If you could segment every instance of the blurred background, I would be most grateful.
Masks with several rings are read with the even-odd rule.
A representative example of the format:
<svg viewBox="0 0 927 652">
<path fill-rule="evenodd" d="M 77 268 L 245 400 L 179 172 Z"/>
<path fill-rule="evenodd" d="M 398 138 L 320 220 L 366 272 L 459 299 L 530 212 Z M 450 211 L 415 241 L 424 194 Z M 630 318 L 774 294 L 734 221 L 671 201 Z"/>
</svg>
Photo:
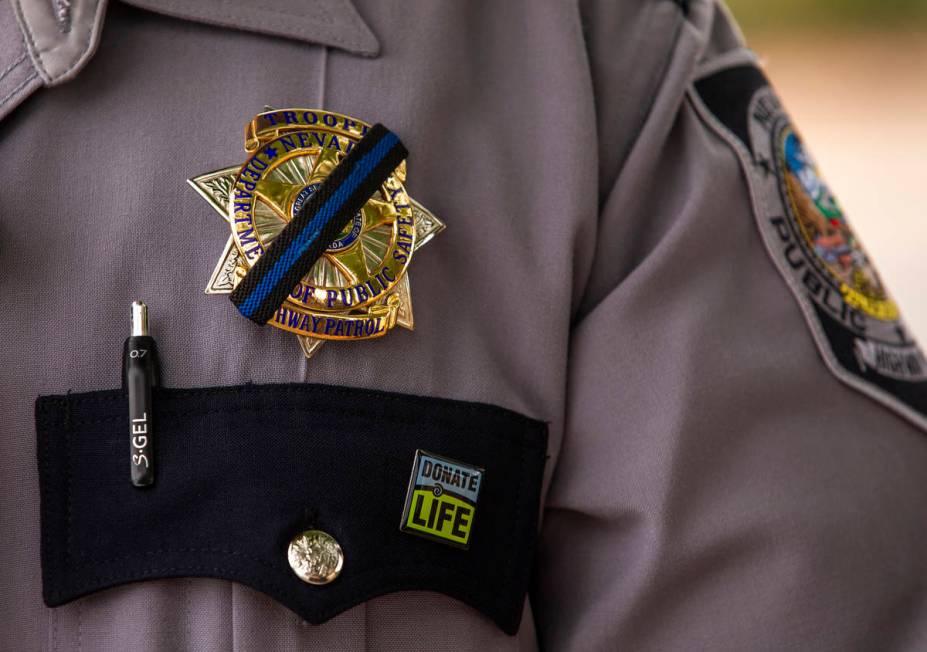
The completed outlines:
<svg viewBox="0 0 927 652">
<path fill-rule="evenodd" d="M 927 347 L 927 122 L 927 0 L 727 0 L 752 49 L 759 54 L 772 81 L 832 189 L 900 307 L 912 333 Z"/>
</svg>

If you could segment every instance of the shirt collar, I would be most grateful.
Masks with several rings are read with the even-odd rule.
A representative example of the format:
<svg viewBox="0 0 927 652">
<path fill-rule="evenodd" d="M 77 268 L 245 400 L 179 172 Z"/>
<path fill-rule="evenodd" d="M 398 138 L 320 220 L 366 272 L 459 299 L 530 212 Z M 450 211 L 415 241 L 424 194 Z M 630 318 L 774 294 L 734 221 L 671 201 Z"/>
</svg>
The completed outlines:
<svg viewBox="0 0 927 652">
<path fill-rule="evenodd" d="M 25 40 L 14 16 L 14 7 L 12 3 L 0 1 L 0 120 L 24 99 L 41 86 L 43 82 L 30 59 Z"/>
<path fill-rule="evenodd" d="M 328 46 L 366 57 L 376 57 L 379 53 L 381 45 L 350 0 L 262 0 L 257 7 L 251 0 L 122 0 L 127 4 L 178 18 L 241 30 L 272 35 Z"/>
<path fill-rule="evenodd" d="M 0 83 L 0 120 L 41 85 L 52 86 L 74 78 L 93 56 L 104 26 L 107 0 L 0 0 Z M 126 4 L 177 18 L 327 46 L 365 57 L 377 57 L 380 51 L 379 41 L 349 0 L 261 0 L 260 9 L 249 0 L 123 0 Z"/>
<path fill-rule="evenodd" d="M 379 41 L 349 0 L 263 0 L 258 8 L 249 0 L 123 0 L 126 4 L 177 18 L 219 26 L 282 37 L 336 48 L 365 57 L 376 57 L 380 50 Z M 20 56 L 24 44 L 38 75 L 48 86 L 73 78 L 93 55 L 103 29 L 107 0 L 10 0 L 23 35 L 23 43 L 11 38 L 10 48 L 0 48 L 0 64 L 7 49 L 14 60 Z"/>
</svg>

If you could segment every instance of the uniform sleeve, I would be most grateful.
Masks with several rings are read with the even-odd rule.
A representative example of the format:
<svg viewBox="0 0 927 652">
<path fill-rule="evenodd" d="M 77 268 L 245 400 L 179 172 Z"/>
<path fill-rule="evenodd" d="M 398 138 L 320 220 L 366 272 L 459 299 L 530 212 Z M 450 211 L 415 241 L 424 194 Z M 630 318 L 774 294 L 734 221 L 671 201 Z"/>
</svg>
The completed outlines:
<svg viewBox="0 0 927 652">
<path fill-rule="evenodd" d="M 745 171 L 731 147 L 707 126 L 692 97 L 693 80 L 707 71 L 755 61 L 723 6 L 707 0 L 676 7 L 674 28 L 661 24 L 663 38 L 672 45 L 627 149 L 610 122 L 626 124 L 636 117 L 609 113 L 625 85 L 617 66 L 605 60 L 608 28 L 600 22 L 588 37 L 600 121 L 603 195 L 595 247 L 572 332 L 565 432 L 547 499 L 533 595 L 542 647 L 551 650 L 698 650 L 868 649 L 886 606 L 917 584 L 872 559 L 907 560 L 922 574 L 924 565 L 911 534 L 925 490 L 916 465 L 926 460 L 920 435 L 905 421 L 837 381 L 823 364 L 801 312 L 760 237 Z M 612 42 L 621 41 L 621 27 L 615 24 Z M 651 31 L 651 44 L 664 42 Z"/>
</svg>

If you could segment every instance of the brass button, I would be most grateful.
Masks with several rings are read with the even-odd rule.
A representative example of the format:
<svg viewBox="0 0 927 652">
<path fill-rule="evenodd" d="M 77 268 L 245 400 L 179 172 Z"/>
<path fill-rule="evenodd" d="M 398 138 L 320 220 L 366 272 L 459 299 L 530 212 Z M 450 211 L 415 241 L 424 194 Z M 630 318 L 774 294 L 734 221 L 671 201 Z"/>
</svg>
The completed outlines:
<svg viewBox="0 0 927 652">
<path fill-rule="evenodd" d="M 289 564 L 294 573 L 302 580 L 312 585 L 325 585 L 337 578 L 342 569 L 344 561 L 344 554 L 338 542 L 328 533 L 318 530 L 306 530 L 295 536 L 289 544 L 287 555 Z"/>
</svg>

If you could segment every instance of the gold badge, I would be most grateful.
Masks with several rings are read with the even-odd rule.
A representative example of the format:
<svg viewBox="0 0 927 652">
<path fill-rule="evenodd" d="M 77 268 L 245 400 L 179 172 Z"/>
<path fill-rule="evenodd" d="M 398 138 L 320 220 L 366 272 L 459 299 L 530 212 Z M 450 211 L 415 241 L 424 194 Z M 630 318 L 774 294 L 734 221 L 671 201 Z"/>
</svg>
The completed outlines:
<svg viewBox="0 0 927 652">
<path fill-rule="evenodd" d="M 358 212 L 290 294 L 268 324 L 296 334 L 305 355 L 310 358 L 326 340 L 354 340 L 381 337 L 397 325 L 412 330 L 414 326 L 408 268 L 414 253 L 446 227 L 442 222 L 405 192 L 406 164 L 402 163 Z M 279 234 L 346 155 L 371 127 L 367 123 L 347 116 L 319 110 L 289 109 L 264 111 L 247 125 L 244 146 L 249 156 L 245 163 L 201 175 L 187 181 L 229 224 L 230 236 L 205 290 L 207 294 L 230 294 Z"/>
</svg>

